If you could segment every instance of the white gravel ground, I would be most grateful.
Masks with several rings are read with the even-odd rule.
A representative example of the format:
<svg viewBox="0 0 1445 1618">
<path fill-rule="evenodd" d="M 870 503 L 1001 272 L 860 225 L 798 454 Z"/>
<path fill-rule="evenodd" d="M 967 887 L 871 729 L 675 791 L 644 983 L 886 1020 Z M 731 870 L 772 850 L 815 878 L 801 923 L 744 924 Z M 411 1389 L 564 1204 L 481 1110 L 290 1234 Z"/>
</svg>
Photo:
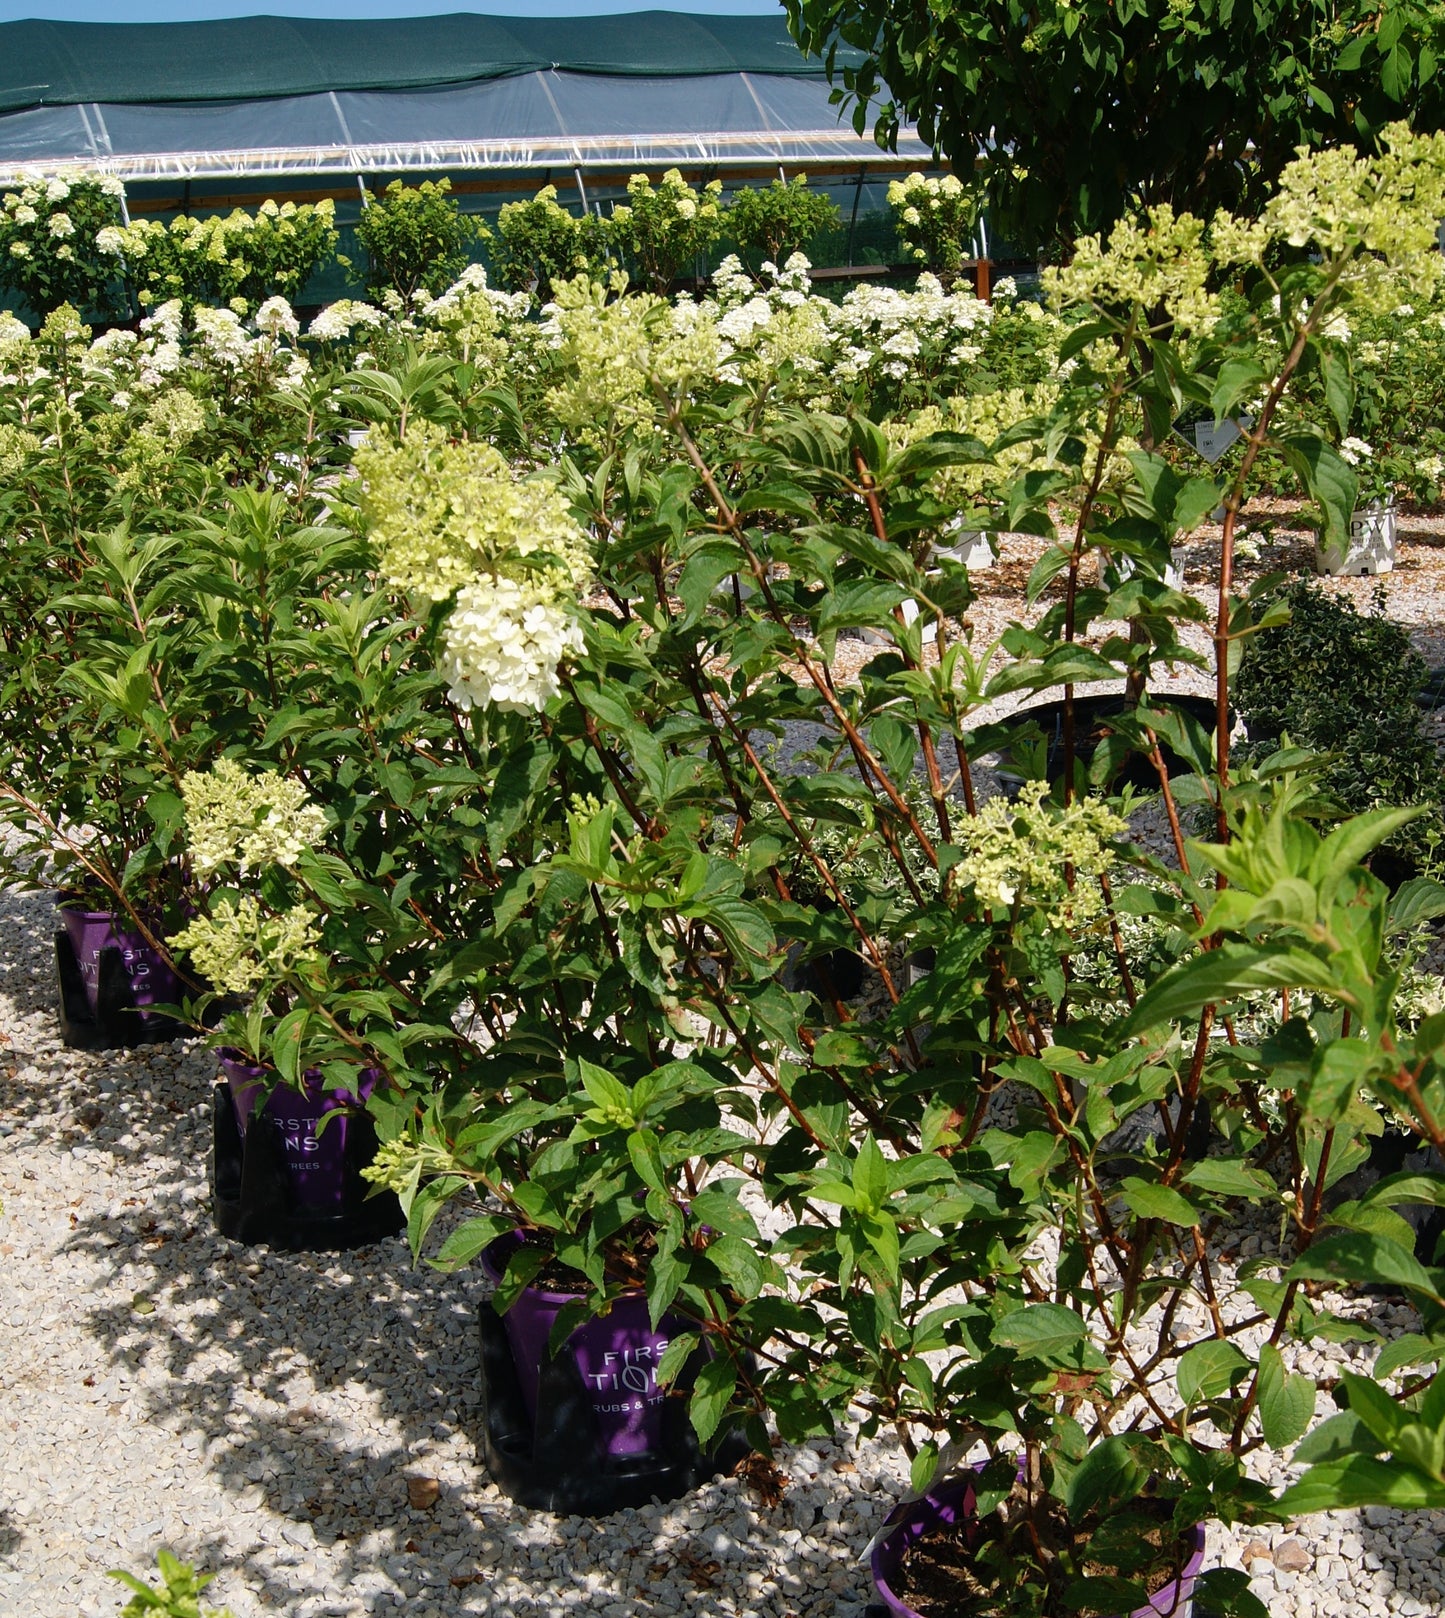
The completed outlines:
<svg viewBox="0 0 1445 1618">
<path fill-rule="evenodd" d="M 904 1466 L 892 1444 L 816 1444 L 781 1457 L 791 1484 L 780 1507 L 766 1508 L 736 1480 L 720 1480 L 681 1502 L 590 1522 L 527 1513 L 500 1496 L 476 1459 L 478 1275 L 412 1271 L 400 1238 L 345 1256 L 292 1255 L 235 1246 L 215 1234 L 206 1200 L 211 1059 L 194 1044 L 97 1054 L 67 1053 L 59 1043 L 50 960 L 51 906 L 42 896 L 0 897 L 0 1618 L 101 1618 L 124 1604 L 107 1568 L 149 1569 L 161 1544 L 218 1574 L 209 1595 L 242 1618 L 269 1612 L 317 1618 L 380 1614 L 602 1614 L 606 1617 L 860 1618 L 869 1593 L 859 1557 L 903 1486 Z M 1310 1520 L 1298 1530 L 1211 1532 L 1209 1560 L 1249 1566 L 1258 1592 L 1278 1618 L 1445 1618 L 1445 1513 L 1370 1511 Z M 1359 1361 L 1358 1351 L 1333 1347 L 1300 1356 L 1304 1370 Z M 435 1479 L 440 1491 L 427 1510 L 408 1505 L 408 1479 Z M 1380 1300 L 1373 1315 L 1395 1333 L 1409 1328 L 1410 1311 Z"/>
</svg>

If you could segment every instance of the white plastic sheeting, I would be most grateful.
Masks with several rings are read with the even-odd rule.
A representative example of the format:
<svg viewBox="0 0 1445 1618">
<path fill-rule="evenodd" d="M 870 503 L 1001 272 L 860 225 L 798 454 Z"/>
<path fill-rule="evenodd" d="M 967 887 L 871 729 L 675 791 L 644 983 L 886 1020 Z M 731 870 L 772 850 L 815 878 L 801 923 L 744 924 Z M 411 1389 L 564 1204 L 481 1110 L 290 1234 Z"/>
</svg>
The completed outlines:
<svg viewBox="0 0 1445 1618">
<path fill-rule="evenodd" d="M 779 164 L 790 171 L 824 163 L 873 167 L 928 166 L 931 150 L 906 131 L 891 154 L 841 120 L 823 79 L 741 72 L 679 77 L 617 77 L 549 70 L 454 86 L 384 91 L 349 90 L 259 100 L 133 104 L 97 103 L 39 107 L 0 116 L 0 178 L 21 179 L 28 172 L 81 168 L 135 181 L 213 176 L 358 174 L 420 170 L 638 169 L 665 166 Z"/>
</svg>

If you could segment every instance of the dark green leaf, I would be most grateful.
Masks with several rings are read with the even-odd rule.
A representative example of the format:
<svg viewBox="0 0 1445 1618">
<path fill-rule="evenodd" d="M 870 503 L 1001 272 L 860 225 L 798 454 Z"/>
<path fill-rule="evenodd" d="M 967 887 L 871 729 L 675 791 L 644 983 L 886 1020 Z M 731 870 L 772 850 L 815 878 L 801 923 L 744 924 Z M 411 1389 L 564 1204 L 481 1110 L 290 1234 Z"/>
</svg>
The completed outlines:
<svg viewBox="0 0 1445 1618">
<path fill-rule="evenodd" d="M 1059 1355 L 1083 1340 L 1087 1334 L 1085 1323 L 1077 1313 L 1059 1304 L 1046 1303 L 1031 1305 L 1007 1315 L 993 1326 L 992 1337 L 995 1344 L 1016 1349 L 1025 1356 L 1045 1358 Z"/>
<path fill-rule="evenodd" d="M 701 1367 L 688 1405 L 693 1426 L 701 1443 L 706 1446 L 717 1431 L 731 1399 L 736 1383 L 736 1370 L 730 1358 L 718 1358 L 709 1361 Z"/>
</svg>

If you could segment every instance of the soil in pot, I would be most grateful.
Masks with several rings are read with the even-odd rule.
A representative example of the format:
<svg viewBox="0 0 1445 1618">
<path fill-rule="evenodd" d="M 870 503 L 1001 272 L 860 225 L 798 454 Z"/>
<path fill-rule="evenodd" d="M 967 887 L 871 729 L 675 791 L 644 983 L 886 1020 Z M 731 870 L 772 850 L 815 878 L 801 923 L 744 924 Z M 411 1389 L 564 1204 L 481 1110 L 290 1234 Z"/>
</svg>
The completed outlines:
<svg viewBox="0 0 1445 1618">
<path fill-rule="evenodd" d="M 1016 1584 L 1002 1590 L 980 1582 L 976 1556 L 1003 1527 L 996 1514 L 979 1522 L 973 1515 L 972 1479 L 956 1477 L 915 1505 L 874 1552 L 873 1573 L 885 1610 L 894 1618 L 1010 1618 L 1018 1609 Z M 1193 1583 L 1203 1560 L 1204 1534 L 1201 1526 L 1170 1546 L 1172 1507 L 1167 1501 L 1140 1498 L 1126 1515 L 1112 1517 L 1106 1535 L 1123 1548 L 1120 1557 L 1082 1563 L 1089 1578 L 1124 1578 L 1143 1586 L 1150 1599 L 1129 1618 L 1182 1618 L 1189 1612 Z M 1088 1521 L 1076 1528 L 1061 1513 L 1051 1524 L 1055 1544 L 1071 1543 L 1077 1556 L 1103 1546 L 1100 1525 Z M 1075 1610 L 1060 1604 L 1059 1618 Z"/>
</svg>

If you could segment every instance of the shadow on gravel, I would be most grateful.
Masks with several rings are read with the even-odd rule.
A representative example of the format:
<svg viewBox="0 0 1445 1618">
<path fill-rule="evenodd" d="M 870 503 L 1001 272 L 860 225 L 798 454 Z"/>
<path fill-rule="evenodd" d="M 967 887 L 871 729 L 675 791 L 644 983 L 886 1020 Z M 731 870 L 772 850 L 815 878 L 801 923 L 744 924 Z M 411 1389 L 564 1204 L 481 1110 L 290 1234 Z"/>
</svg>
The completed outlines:
<svg viewBox="0 0 1445 1618">
<path fill-rule="evenodd" d="M 8 1557 L 17 1551 L 25 1541 L 25 1535 L 16 1524 L 10 1512 L 0 1506 L 0 1558 Z"/>
<path fill-rule="evenodd" d="M 88 1139 L 91 1148 L 140 1165 L 155 1183 L 144 1199 L 80 1218 L 70 1239 L 100 1262 L 117 1286 L 87 1311 L 86 1326 L 105 1356 L 93 1374 L 116 1381 L 106 1421 L 153 1424 L 173 1433 L 198 1490 L 224 1497 L 228 1528 L 222 1545 L 207 1522 L 183 1550 L 233 1574 L 259 1608 L 309 1618 L 390 1612 L 404 1602 L 407 1614 L 546 1611 L 568 1587 L 590 1592 L 580 1605 L 593 1611 L 620 1602 L 640 1618 L 733 1613 L 747 1567 L 722 1570 L 726 1559 L 781 1566 L 792 1554 L 781 1535 L 814 1524 L 796 1501 L 746 1522 L 731 1501 L 668 1536 L 630 1516 L 583 1525 L 523 1511 L 490 1491 L 474 1442 L 479 1403 L 478 1274 L 413 1271 L 401 1237 L 344 1254 L 294 1254 L 230 1244 L 216 1234 L 203 1190 L 209 1139 L 209 1061 L 198 1049 L 171 1057 L 133 1052 L 110 1065 L 131 1108 L 124 1120 L 106 1120 Z M 840 1598 L 799 1582 L 783 1610 L 834 1617 Z M 438 1478 L 441 1496 L 429 1510 L 409 1506 L 407 1478 Z M 838 1541 L 816 1582 L 851 1566 L 847 1547 Z M 876 1503 L 849 1501 L 850 1521 Z M 497 1591 L 510 1574 L 524 1589 Z"/>
<path fill-rule="evenodd" d="M 1353 1534 L 1363 1545 L 1362 1561 L 1350 1567 L 1356 1590 L 1361 1595 L 1368 1580 L 1378 1580 L 1374 1597 L 1379 1609 L 1406 1614 L 1404 1618 L 1436 1618 L 1445 1613 L 1445 1511 L 1398 1511 L 1370 1508 Z M 1402 1534 L 1399 1524 L 1413 1525 L 1414 1534 Z M 1369 1519 L 1379 1516 L 1378 1525 Z"/>
<path fill-rule="evenodd" d="M 56 1126 L 61 1087 L 50 1065 L 65 1062 L 56 1015 L 58 997 L 54 968 L 53 939 L 56 913 L 49 894 L 0 893 L 0 934 L 4 941 L 0 959 L 0 1134 L 9 1135 L 19 1126 L 36 1125 L 48 1133 Z"/>
<path fill-rule="evenodd" d="M 40 1013 L 53 1013 L 56 1005 L 53 946 L 56 912 L 52 895 L 47 892 L 21 893 L 4 892 L 0 912 L 5 931 L 5 948 L 0 953 L 0 998 L 8 999 L 16 1016 L 27 1017 Z"/>
</svg>

